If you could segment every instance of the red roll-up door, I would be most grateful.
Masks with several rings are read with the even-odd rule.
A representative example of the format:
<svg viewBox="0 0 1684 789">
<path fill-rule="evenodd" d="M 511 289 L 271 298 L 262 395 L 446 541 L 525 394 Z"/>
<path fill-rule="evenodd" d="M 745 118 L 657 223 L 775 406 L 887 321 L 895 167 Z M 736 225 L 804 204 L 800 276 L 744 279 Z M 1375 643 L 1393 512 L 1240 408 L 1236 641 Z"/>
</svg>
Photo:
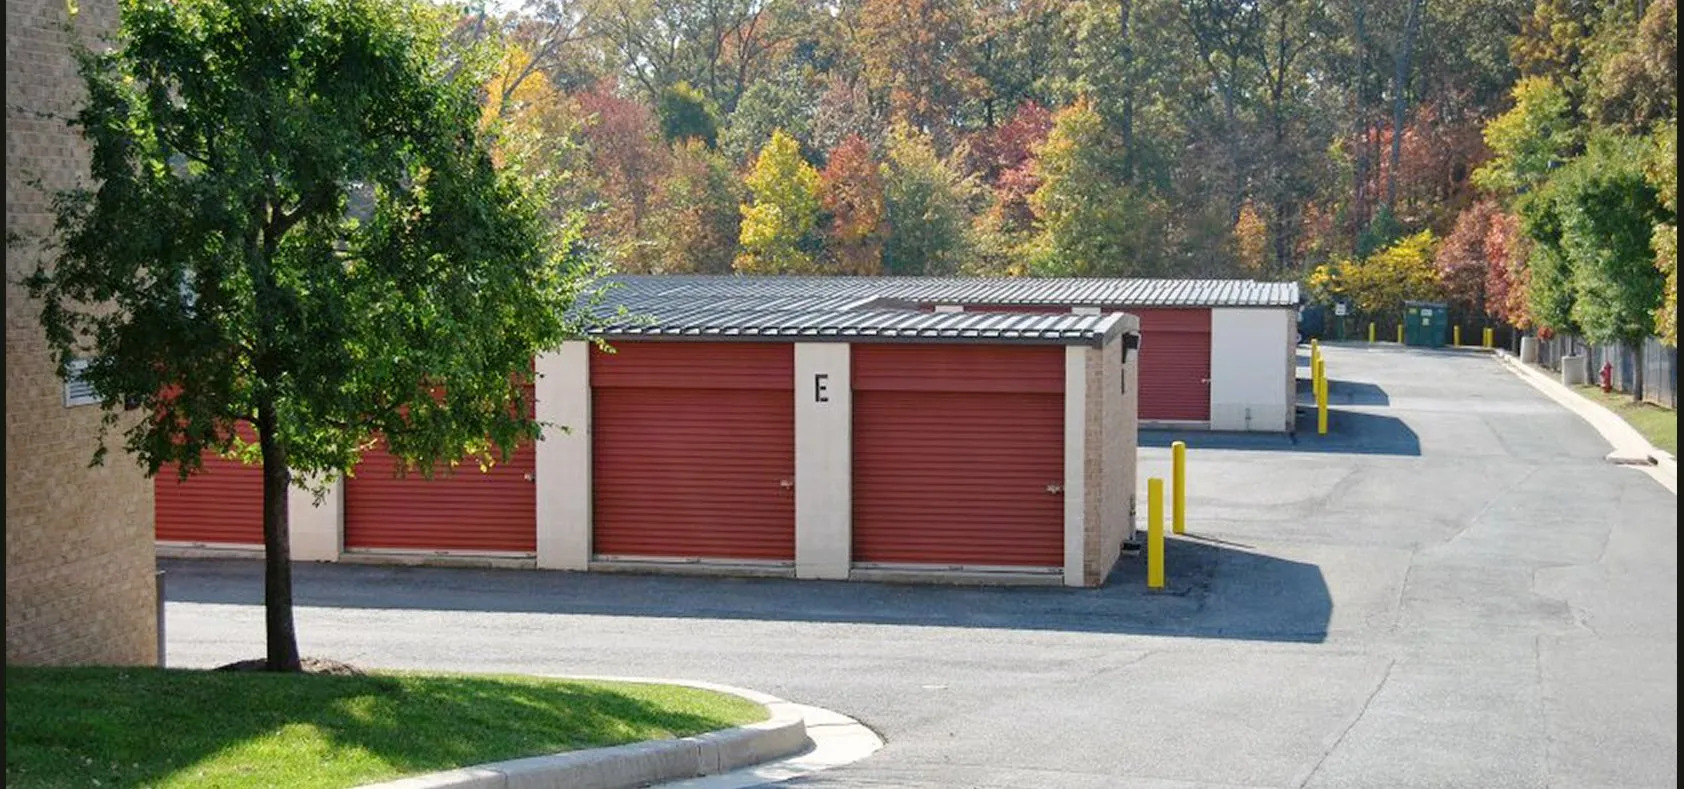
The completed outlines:
<svg viewBox="0 0 1684 789">
<path fill-rule="evenodd" d="M 1062 347 L 987 347 L 948 345 L 856 345 L 853 349 L 853 561 L 864 563 L 1053 567 L 1063 564 L 1064 396 L 1065 351 Z"/>
<path fill-rule="evenodd" d="M 412 550 L 499 553 L 533 553 L 536 549 L 535 445 L 529 443 L 519 446 L 507 459 L 482 472 L 476 460 L 467 460 L 454 470 L 438 469 L 430 480 L 417 473 L 399 477 L 397 460 L 380 445 L 364 454 L 355 469 L 355 475 L 345 480 L 344 542 L 347 550 Z"/>
<path fill-rule="evenodd" d="M 1211 314 L 1209 309 L 1125 309 L 1126 313 L 1139 316 L 1141 337 L 1138 405 L 1140 418 L 1144 420 L 1210 421 L 1211 337 Z"/>
<path fill-rule="evenodd" d="M 349 550 L 407 550 L 533 553 L 536 549 L 536 493 L 531 476 L 535 470 L 535 446 L 529 443 L 518 447 L 508 460 L 483 473 L 473 459 L 452 470 L 437 470 L 430 480 L 417 473 L 397 477 L 397 459 L 379 446 L 365 453 L 345 486 L 344 541 Z"/>
<path fill-rule="evenodd" d="M 786 343 L 615 342 L 613 354 L 592 349 L 591 369 L 592 401 L 593 554 L 604 557 L 689 558 L 792 561 L 794 557 L 794 438 L 793 345 Z"/>
<path fill-rule="evenodd" d="M 155 497 L 155 538 L 160 541 L 212 545 L 262 546 L 263 540 L 262 517 L 262 468 L 207 453 L 203 457 L 203 469 L 182 482 L 174 464 L 162 467 L 154 479 Z"/>
</svg>

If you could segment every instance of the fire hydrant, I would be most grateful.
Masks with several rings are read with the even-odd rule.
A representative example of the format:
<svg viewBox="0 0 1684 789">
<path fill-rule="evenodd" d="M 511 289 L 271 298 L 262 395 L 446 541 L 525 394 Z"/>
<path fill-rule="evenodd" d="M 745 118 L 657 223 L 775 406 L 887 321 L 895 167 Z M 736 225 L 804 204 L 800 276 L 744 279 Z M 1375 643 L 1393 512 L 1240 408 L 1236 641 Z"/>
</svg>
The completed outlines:
<svg viewBox="0 0 1684 789">
<path fill-rule="evenodd" d="M 1607 393 L 1612 391 L 1612 377 L 1613 369 L 1610 361 L 1605 361 L 1599 372 L 1600 382 L 1601 388 L 1603 392 Z"/>
</svg>

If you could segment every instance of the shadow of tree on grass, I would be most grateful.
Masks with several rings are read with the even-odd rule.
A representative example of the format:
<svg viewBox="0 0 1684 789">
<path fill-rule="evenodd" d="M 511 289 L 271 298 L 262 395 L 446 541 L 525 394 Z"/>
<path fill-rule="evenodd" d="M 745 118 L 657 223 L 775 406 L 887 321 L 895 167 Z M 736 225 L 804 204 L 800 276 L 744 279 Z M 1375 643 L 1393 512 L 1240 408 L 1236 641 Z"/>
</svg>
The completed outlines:
<svg viewBox="0 0 1684 789">
<path fill-rule="evenodd" d="M 698 690 L 668 686 L 565 682 L 532 678 L 390 674 L 337 676 L 97 667 L 69 668 L 8 668 L 6 711 L 7 785 L 17 787 L 102 786 L 345 786 L 510 758 L 696 734 L 763 718 L 765 712 L 746 701 Z"/>
</svg>

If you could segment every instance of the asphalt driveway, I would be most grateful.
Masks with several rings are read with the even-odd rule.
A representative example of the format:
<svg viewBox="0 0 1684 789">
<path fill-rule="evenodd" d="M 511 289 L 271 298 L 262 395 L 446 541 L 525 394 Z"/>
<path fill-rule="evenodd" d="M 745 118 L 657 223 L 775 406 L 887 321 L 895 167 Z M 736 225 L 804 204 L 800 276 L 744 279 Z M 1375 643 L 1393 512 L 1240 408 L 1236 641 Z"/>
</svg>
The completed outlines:
<svg viewBox="0 0 1684 789">
<path fill-rule="evenodd" d="M 888 747 L 862 763 L 795 782 L 804 786 L 1271 786 L 1672 786 L 1677 784 L 1677 498 L 1642 473 L 1603 462 L 1608 447 L 1592 429 L 1480 353 L 1328 346 L 1332 435 L 1267 436 L 1188 435 L 1190 534 L 1170 544 L 1168 592 L 1147 592 L 1140 558 L 1127 558 L 1104 590 L 995 589 L 332 565 L 297 567 L 298 623 L 302 652 L 372 667 L 687 677 L 739 685 L 844 712 L 879 730 Z M 253 561 L 168 561 L 168 657 L 173 666 L 207 666 L 262 654 L 261 566 Z M 1167 476 L 1169 435 L 1144 434 L 1142 475 Z"/>
</svg>

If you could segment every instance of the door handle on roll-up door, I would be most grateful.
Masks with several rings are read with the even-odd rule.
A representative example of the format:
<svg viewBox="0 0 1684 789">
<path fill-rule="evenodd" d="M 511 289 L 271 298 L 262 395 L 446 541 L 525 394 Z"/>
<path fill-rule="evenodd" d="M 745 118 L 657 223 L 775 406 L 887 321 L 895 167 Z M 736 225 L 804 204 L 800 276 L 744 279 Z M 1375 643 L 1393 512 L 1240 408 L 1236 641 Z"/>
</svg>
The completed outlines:
<svg viewBox="0 0 1684 789">
<path fill-rule="evenodd" d="M 789 479 L 781 479 L 779 483 L 781 488 L 789 489 L 793 488 L 794 484 L 793 480 Z"/>
<path fill-rule="evenodd" d="M 1060 494 L 1063 490 L 1063 486 L 1058 484 L 1048 484 L 1045 488 L 1046 492 L 1050 494 Z"/>
</svg>

